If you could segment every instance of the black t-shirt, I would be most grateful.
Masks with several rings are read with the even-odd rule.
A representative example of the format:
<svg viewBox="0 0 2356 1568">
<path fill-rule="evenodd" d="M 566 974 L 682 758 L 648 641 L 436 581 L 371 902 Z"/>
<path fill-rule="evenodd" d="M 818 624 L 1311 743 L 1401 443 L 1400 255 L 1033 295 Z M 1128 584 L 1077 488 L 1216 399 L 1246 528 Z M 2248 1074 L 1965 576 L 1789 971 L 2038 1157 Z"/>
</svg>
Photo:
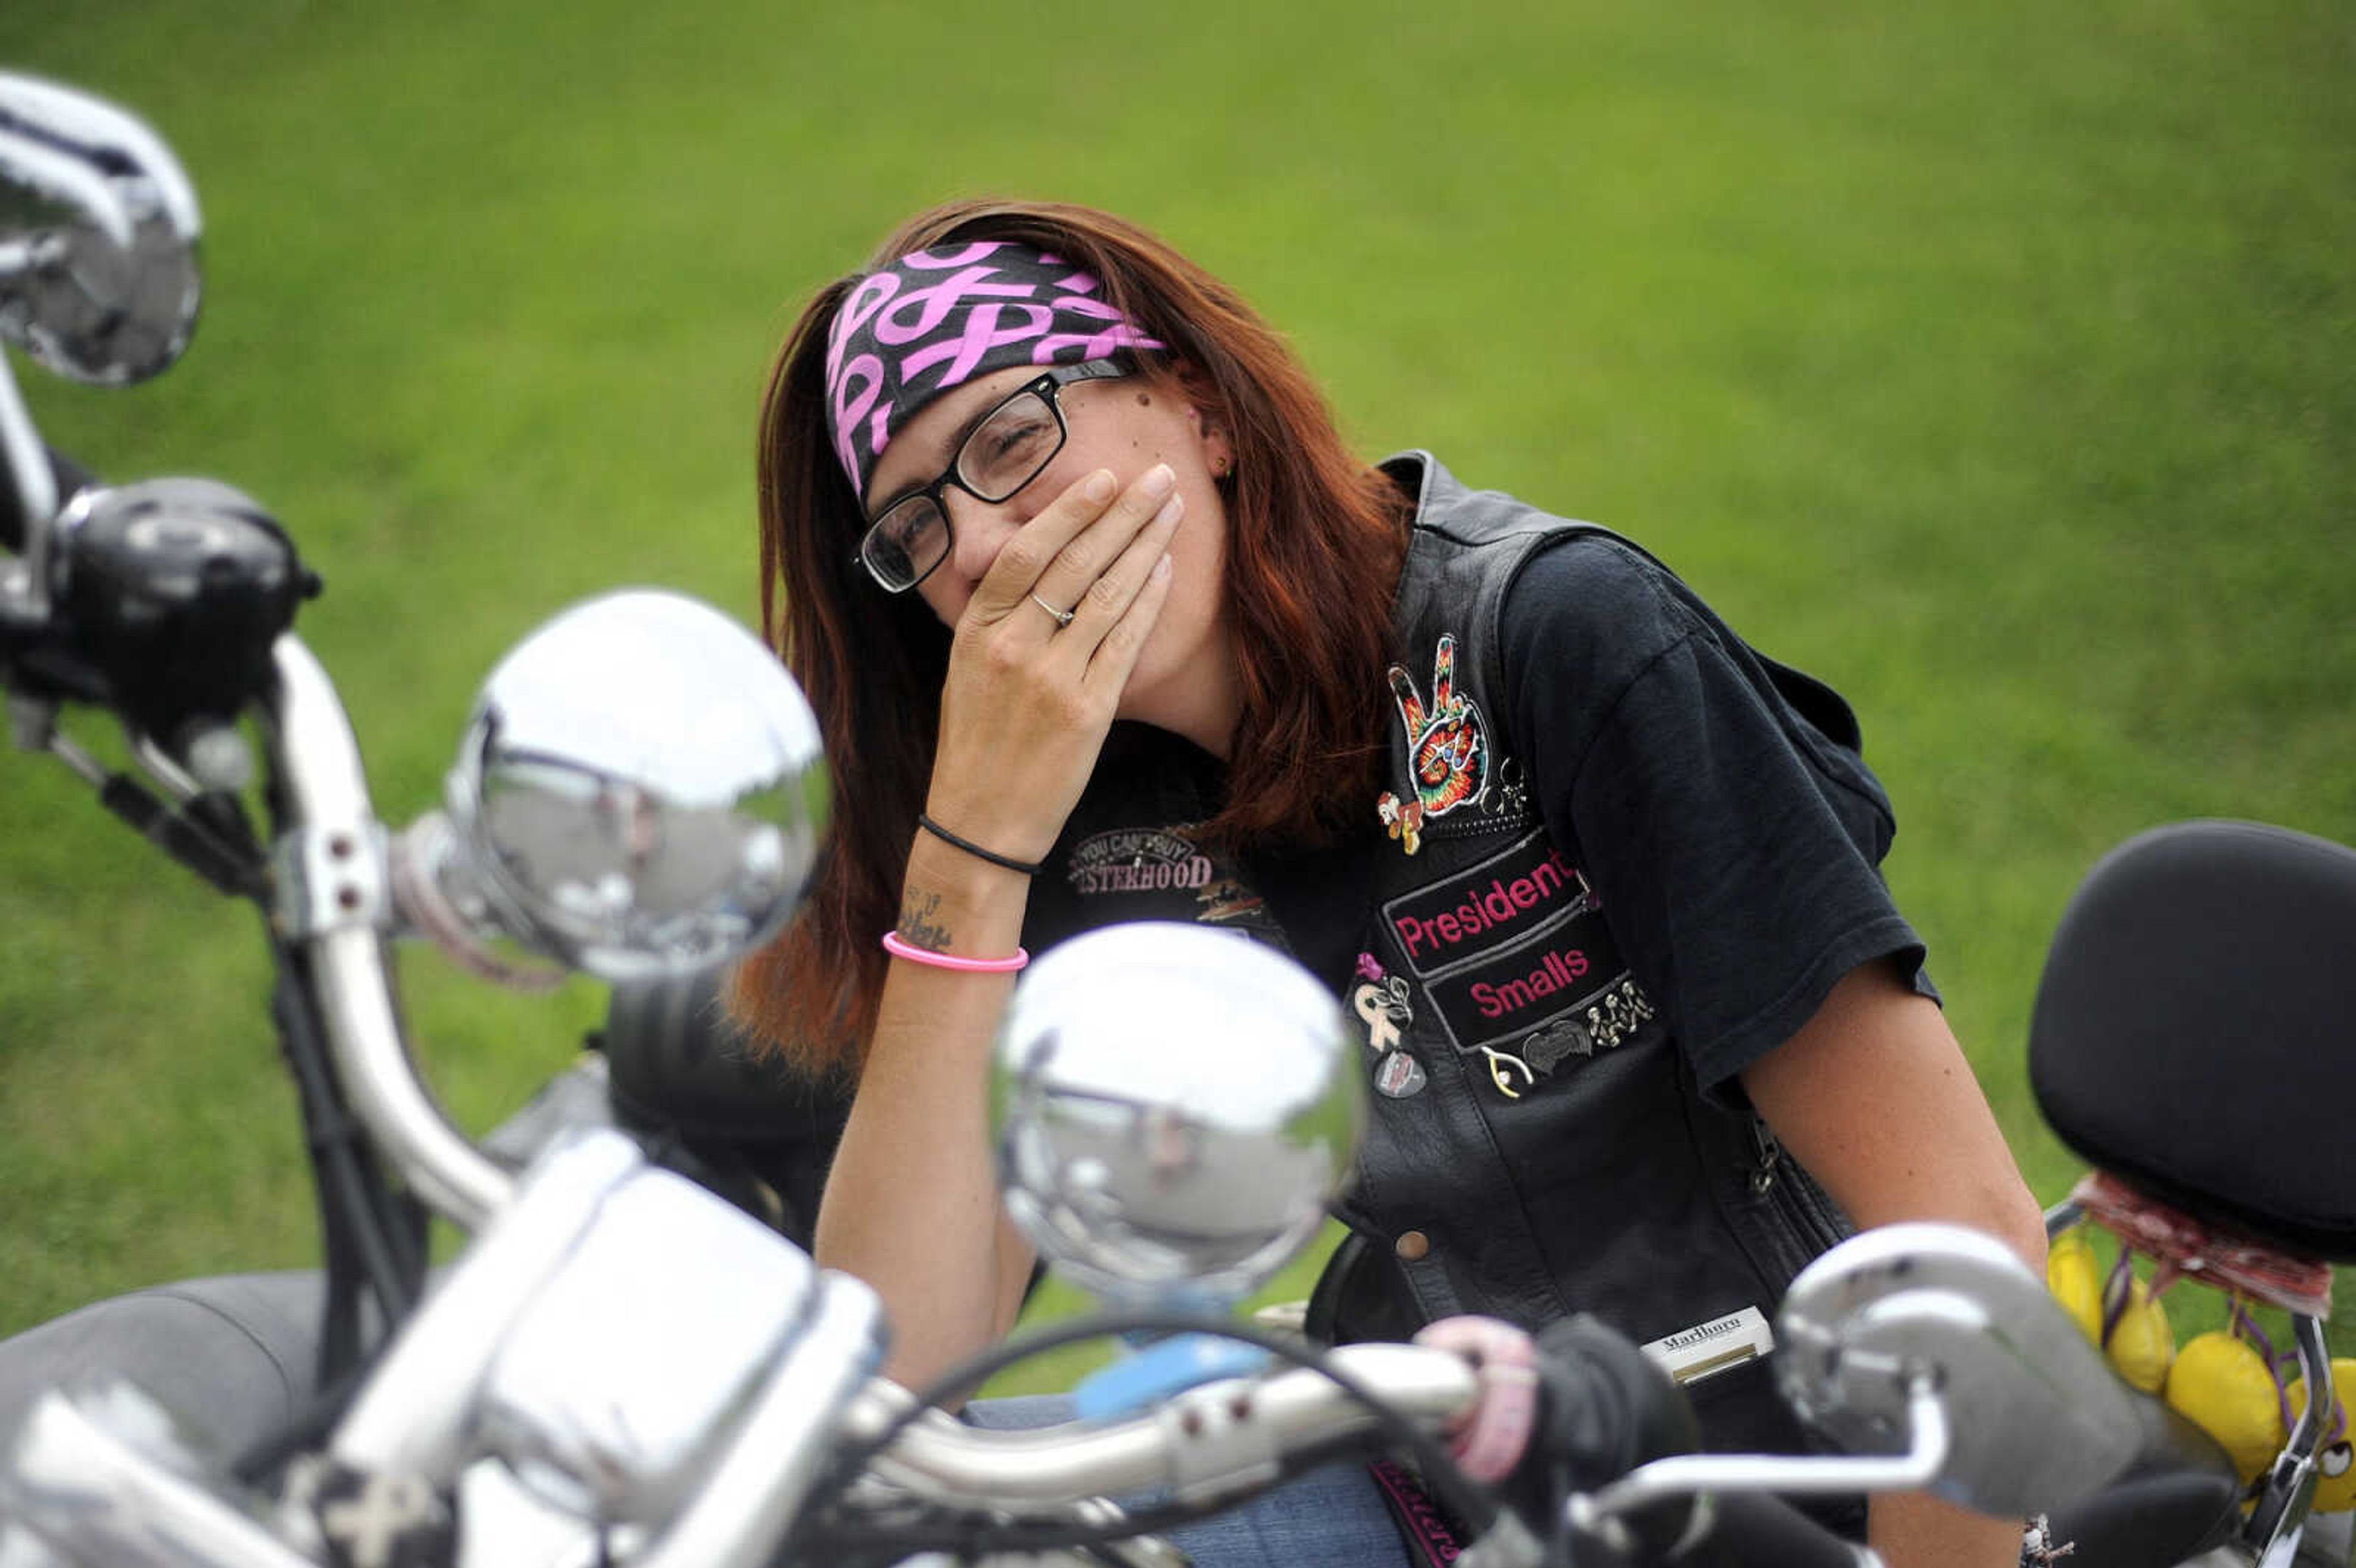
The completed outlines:
<svg viewBox="0 0 2356 1568">
<path fill-rule="evenodd" d="M 1838 978 L 1861 962 L 1889 956 L 1928 995 L 1922 941 L 1895 908 L 1877 869 L 1894 831 L 1890 802 L 1858 751 L 1858 726 L 1847 704 L 1826 686 L 1756 654 L 1675 576 L 1625 543 L 1589 534 L 1567 539 L 1535 554 L 1509 589 L 1501 613 L 1500 720 L 1551 836 L 1579 846 L 1619 950 L 1665 1017 L 1704 1089 L 1730 1096 L 1732 1076 L 1804 1025 Z M 1363 831 L 1312 851 L 1266 845 L 1237 858 L 1209 853 L 1189 831 L 1224 803 L 1224 765 L 1186 741 L 1143 725 L 1114 725 L 1095 773 L 1033 891 L 1024 940 L 1034 955 L 1076 933 L 1120 920 L 1192 920 L 1242 930 L 1288 949 L 1340 994 L 1363 941 L 1375 855 L 1391 853 L 1370 802 Z"/>
<path fill-rule="evenodd" d="M 1289 953 L 1339 994 L 1347 982 L 1361 940 L 1376 848 L 1383 836 L 1370 808 L 1365 829 L 1314 848 L 1275 845 L 1240 855 L 1224 855 L 1201 843 L 1193 828 L 1215 816 L 1226 802 L 1226 767 L 1219 760 L 1181 737 L 1142 724 L 1115 723 L 1088 784 L 1033 885 L 1026 914 L 1023 944 L 1035 955 L 1076 933 L 1118 921 L 1188 920 L 1248 933 Z"/>
<path fill-rule="evenodd" d="M 1579 844 L 1619 949 L 1664 1015 L 1704 1089 L 1725 1093 L 1733 1075 L 1798 1030 L 1843 974 L 1869 960 L 1889 956 L 1928 996 L 1922 942 L 1894 906 L 1877 869 L 1895 828 L 1888 798 L 1858 753 L 1855 717 L 1830 688 L 1762 656 L 1733 634 L 1685 584 L 1642 553 L 1609 537 L 1570 537 L 1537 553 L 1511 585 L 1502 607 L 1500 704 L 1505 731 L 1525 757 L 1537 807 L 1556 841 Z"/>
</svg>

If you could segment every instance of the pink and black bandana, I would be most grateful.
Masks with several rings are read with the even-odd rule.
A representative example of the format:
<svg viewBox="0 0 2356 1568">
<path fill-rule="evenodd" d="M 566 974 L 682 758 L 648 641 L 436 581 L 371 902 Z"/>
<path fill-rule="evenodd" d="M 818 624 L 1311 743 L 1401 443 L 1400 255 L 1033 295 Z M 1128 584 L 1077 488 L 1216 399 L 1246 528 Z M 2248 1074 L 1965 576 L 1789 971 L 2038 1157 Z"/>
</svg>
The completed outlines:
<svg viewBox="0 0 2356 1568">
<path fill-rule="evenodd" d="M 829 332 L 826 373 L 828 421 L 836 453 L 855 490 L 863 497 L 874 466 L 894 435 L 935 397 L 977 376 L 1015 366 L 1088 361 L 1122 349 L 1154 349 L 1164 345 L 1142 335 L 1115 306 L 1097 296 L 1098 279 L 1040 251 L 1009 241 L 983 241 L 906 255 L 862 279 L 846 298 Z"/>
</svg>

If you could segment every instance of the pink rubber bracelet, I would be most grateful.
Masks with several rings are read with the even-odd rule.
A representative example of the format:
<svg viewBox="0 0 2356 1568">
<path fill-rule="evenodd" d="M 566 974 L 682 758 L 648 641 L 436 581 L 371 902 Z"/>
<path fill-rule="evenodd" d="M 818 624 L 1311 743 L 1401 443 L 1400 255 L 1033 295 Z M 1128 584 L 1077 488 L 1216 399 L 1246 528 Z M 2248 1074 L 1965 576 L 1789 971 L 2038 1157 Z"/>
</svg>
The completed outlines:
<svg viewBox="0 0 2356 1568">
<path fill-rule="evenodd" d="M 882 939 L 883 948 L 894 956 L 937 968 L 966 973 L 1001 974 L 1018 971 L 1027 965 L 1030 955 L 1019 944 L 1011 956 L 1002 958 L 973 958 L 952 955 L 918 947 L 905 941 L 896 930 L 885 933 Z"/>
</svg>

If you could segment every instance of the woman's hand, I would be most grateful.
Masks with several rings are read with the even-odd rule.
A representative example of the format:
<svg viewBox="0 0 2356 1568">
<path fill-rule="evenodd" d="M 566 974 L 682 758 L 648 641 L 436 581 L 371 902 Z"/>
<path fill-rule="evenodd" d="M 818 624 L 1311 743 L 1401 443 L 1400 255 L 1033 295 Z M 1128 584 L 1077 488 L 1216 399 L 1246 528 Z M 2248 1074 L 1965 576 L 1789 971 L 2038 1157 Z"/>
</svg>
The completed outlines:
<svg viewBox="0 0 2356 1568">
<path fill-rule="evenodd" d="M 1037 861 L 1049 850 L 1091 773 L 1130 675 L 1167 597 L 1171 572 L 1166 549 L 1183 508 L 1169 465 L 1158 464 L 1122 491 L 1110 471 L 1100 470 L 1079 480 L 1005 540 L 956 622 L 927 813 L 949 829 L 1009 856 Z M 1072 618 L 1061 625 L 1055 612 L 1069 609 Z"/>
</svg>

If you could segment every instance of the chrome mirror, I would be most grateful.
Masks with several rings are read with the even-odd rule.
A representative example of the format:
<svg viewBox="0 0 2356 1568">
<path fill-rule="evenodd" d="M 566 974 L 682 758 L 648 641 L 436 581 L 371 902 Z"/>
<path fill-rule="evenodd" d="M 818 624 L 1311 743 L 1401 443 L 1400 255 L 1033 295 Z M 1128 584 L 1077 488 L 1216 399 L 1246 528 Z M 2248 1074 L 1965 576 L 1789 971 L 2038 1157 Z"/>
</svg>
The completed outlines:
<svg viewBox="0 0 2356 1568">
<path fill-rule="evenodd" d="M 1144 923 L 1102 928 L 1061 945 L 1034 964 L 1011 1001 L 996 1043 L 990 1103 L 1004 1199 L 1009 1213 L 1051 1263 L 1084 1287 L 1119 1304 L 1222 1301 L 1241 1297 L 1273 1275 L 1320 1229 L 1327 1200 L 1351 1170 L 1365 1109 L 1346 1022 L 1337 1001 L 1306 971 L 1276 951 L 1237 935 L 1185 924 Z"/>
<path fill-rule="evenodd" d="M 2122 1473 L 2138 1452 L 2141 1426 L 2126 1390 L 2028 1266 L 1994 1239 L 1960 1227 L 1915 1222 L 1885 1227 L 1857 1236 L 1825 1253 L 1793 1281 L 1779 1315 L 1778 1381 L 1785 1398 L 1804 1418 L 1851 1452 L 1893 1453 L 1908 1446 L 1910 1392 L 1927 1383 L 1946 1407 L 1950 1442 L 1930 1489 L 1979 1513 L 2016 1518 L 2055 1509 L 2099 1489 Z"/>
<path fill-rule="evenodd" d="M 104 101 L 31 77 L 0 71 L 0 184 L 31 210 L 0 217 L 0 336 L 58 374 L 97 385 L 122 385 L 155 376 L 178 358 L 192 333 L 202 292 L 196 257 L 201 220 L 192 186 L 168 146 L 137 118 Z"/>
<path fill-rule="evenodd" d="M 789 916 L 809 874 L 829 812 L 829 782 L 816 718 L 776 657 L 745 630 L 704 603 L 677 594 L 639 589 L 606 595 L 568 610 L 528 636 L 491 673 L 478 699 L 445 790 L 445 813 L 411 828 L 394 869 L 404 916 L 446 943 L 493 931 L 549 960 L 616 982 L 654 981 L 727 962 L 767 940 Z"/>
</svg>

